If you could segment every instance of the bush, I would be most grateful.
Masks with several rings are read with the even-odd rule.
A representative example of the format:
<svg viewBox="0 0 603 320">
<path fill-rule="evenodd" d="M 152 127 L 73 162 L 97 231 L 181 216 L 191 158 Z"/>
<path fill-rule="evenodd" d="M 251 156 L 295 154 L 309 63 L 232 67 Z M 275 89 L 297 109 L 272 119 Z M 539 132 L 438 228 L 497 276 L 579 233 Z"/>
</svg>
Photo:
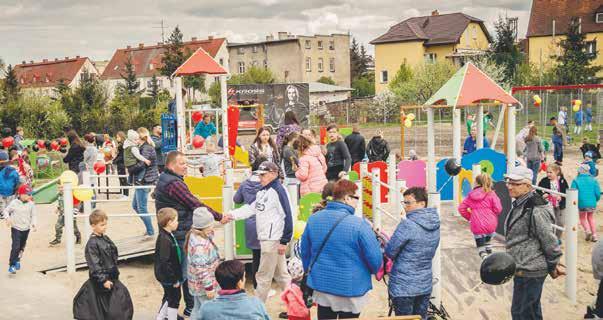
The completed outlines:
<svg viewBox="0 0 603 320">
<path fill-rule="evenodd" d="M 27 94 L 21 96 L 15 100 L 8 101 L 0 113 L 3 120 L 3 125 L 15 129 L 18 125 L 24 128 L 26 137 L 31 138 L 52 139 L 63 135 L 62 127 L 70 124 L 70 119 L 66 112 L 58 101 L 54 101 L 48 97 Z"/>
</svg>

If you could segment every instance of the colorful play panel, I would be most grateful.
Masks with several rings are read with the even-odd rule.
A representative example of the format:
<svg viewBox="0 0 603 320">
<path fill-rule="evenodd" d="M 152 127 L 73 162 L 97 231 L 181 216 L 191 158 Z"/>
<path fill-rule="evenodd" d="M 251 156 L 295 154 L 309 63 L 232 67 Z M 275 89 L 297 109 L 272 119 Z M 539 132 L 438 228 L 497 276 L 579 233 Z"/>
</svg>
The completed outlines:
<svg viewBox="0 0 603 320">
<path fill-rule="evenodd" d="M 406 182 L 406 187 L 426 187 L 426 181 L 427 177 L 426 172 L 426 162 L 422 160 L 404 160 L 397 164 L 398 171 L 397 175 L 397 179 L 400 179 Z"/>
<path fill-rule="evenodd" d="M 367 168 L 368 172 L 372 172 L 375 168 L 379 169 L 380 181 L 387 184 L 388 182 L 388 168 L 387 163 L 381 161 L 372 162 L 368 163 Z M 386 203 L 388 198 L 389 191 L 387 187 L 381 185 L 381 203 Z M 356 172 L 360 176 L 360 161 L 352 166 L 352 170 Z M 368 179 L 370 182 L 370 178 L 365 178 Z"/>
<path fill-rule="evenodd" d="M 52 203 L 58 199 L 58 179 L 55 179 L 33 190 L 34 203 L 38 204 L 48 204 Z"/>
<path fill-rule="evenodd" d="M 328 137 L 326 127 L 322 126 L 319 131 L 320 135 L 320 144 L 325 146 L 328 142 Z M 352 134 L 352 128 L 348 127 L 339 127 L 338 130 L 339 132 L 344 138 L 349 135 Z"/>
</svg>

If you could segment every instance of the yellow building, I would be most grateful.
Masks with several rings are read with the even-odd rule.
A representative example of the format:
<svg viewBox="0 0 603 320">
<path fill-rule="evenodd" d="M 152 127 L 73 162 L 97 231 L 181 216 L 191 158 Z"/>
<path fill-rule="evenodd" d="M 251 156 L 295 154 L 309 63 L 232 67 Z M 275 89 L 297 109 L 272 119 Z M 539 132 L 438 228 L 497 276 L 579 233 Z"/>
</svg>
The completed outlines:
<svg viewBox="0 0 603 320">
<path fill-rule="evenodd" d="M 389 81 L 393 79 L 401 64 L 405 63 L 412 67 L 419 65 L 426 62 L 449 61 L 459 66 L 463 65 L 467 57 L 482 54 L 489 48 L 491 38 L 482 20 L 461 13 L 441 14 L 437 10 L 432 12 L 431 16 L 416 17 L 405 20 L 391 27 L 388 32 L 370 42 L 375 46 L 375 85 L 376 93 L 380 93 L 387 88 Z"/>
<path fill-rule="evenodd" d="M 528 44 L 528 55 L 530 63 L 543 68 L 549 68 L 553 66 L 554 60 L 554 56 L 561 55 L 560 42 L 564 40 L 571 19 L 575 17 L 579 19 L 581 31 L 586 34 L 586 41 L 588 41 L 588 51 L 597 57 L 593 61 L 593 65 L 603 66 L 603 55 L 598 53 L 597 41 L 600 45 L 603 40 L 603 2 L 599 0 L 533 0 L 527 34 Z M 603 70 L 596 74 L 599 78 L 603 78 Z"/>
</svg>

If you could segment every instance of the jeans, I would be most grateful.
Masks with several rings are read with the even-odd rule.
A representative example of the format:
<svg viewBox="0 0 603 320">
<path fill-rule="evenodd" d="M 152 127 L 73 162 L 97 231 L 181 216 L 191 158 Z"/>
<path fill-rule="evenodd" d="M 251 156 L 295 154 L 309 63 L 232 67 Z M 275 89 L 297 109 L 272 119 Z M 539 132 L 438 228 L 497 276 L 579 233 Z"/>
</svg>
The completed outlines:
<svg viewBox="0 0 603 320">
<path fill-rule="evenodd" d="M 133 209 L 139 214 L 148 214 L 147 201 L 148 203 L 148 195 L 151 189 L 136 189 L 134 193 L 132 204 Z M 154 229 L 152 224 L 152 220 L 150 216 L 140 216 L 145 226 L 147 235 L 154 235 Z"/>
<path fill-rule="evenodd" d="M 185 243 L 184 239 L 180 240 L 177 239 L 178 246 L 179 246 L 182 253 L 182 259 L 181 263 L 182 269 L 183 284 L 181 285 L 182 291 L 182 296 L 184 297 L 185 305 L 185 313 L 187 309 L 188 311 L 192 310 L 194 305 L 194 299 L 189 290 L 188 285 L 187 277 L 188 269 L 188 264 L 186 251 L 184 249 Z"/>
<path fill-rule="evenodd" d="M 194 300 L 194 306 L 191 313 L 190 320 L 199 320 L 201 319 L 201 315 L 200 311 L 203 304 L 210 300 L 204 295 L 200 295 L 202 296 L 193 296 Z"/>
<path fill-rule="evenodd" d="M 512 301 L 511 312 L 513 320 L 539 320 L 543 319 L 541 305 L 540 301 L 544 282 L 546 277 L 526 277 L 514 276 L 514 284 Z"/>
<path fill-rule="evenodd" d="M 553 157 L 554 155 L 554 160 L 558 162 L 562 162 L 563 160 L 563 144 L 560 142 L 555 142 L 553 143 L 554 147 L 554 152 Z"/>
<path fill-rule="evenodd" d="M 537 181 L 537 176 L 540 169 L 541 160 L 527 160 L 527 166 L 532 172 L 533 173 L 532 182 L 533 185 L 536 185 Z"/>
<path fill-rule="evenodd" d="M 337 312 L 333 311 L 330 307 L 322 306 L 318 305 L 317 312 L 317 317 L 319 320 L 326 319 L 350 319 L 359 318 L 360 314 L 356 314 L 349 312 L 340 312 L 342 311 Z"/>
<path fill-rule="evenodd" d="M 12 266 L 19 262 L 21 258 L 23 252 L 29 235 L 29 230 L 23 231 L 18 230 L 14 228 L 11 228 L 11 232 L 12 244 L 10 254 L 9 262 L 9 266 Z"/>
<path fill-rule="evenodd" d="M 396 316 L 407 315 L 420 315 L 422 319 L 426 319 L 427 312 L 431 295 L 431 293 L 428 294 L 410 297 L 393 297 L 392 300 L 393 308 Z"/>
<path fill-rule="evenodd" d="M 121 165 L 118 165 L 117 167 L 117 171 L 119 175 L 124 175 L 126 174 L 126 170 L 125 166 Z M 119 180 L 120 186 L 127 186 L 129 185 L 128 180 L 128 178 L 124 177 L 119 177 Z M 122 191 L 123 195 L 128 196 L 129 196 L 129 189 L 123 189 Z"/>
<path fill-rule="evenodd" d="M 164 294 L 162 300 L 163 302 L 167 302 L 169 308 L 173 308 L 178 309 L 181 297 L 180 288 L 176 288 L 172 285 L 166 284 L 162 284 L 163 290 L 164 290 Z"/>
</svg>

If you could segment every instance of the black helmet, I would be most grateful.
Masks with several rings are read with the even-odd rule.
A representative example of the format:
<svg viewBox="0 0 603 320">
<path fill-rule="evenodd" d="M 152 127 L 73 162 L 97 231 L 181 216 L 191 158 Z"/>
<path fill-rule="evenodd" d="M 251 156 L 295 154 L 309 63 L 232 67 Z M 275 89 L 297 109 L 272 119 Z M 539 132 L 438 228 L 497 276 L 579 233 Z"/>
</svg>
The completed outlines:
<svg viewBox="0 0 603 320">
<path fill-rule="evenodd" d="M 516 268 L 515 262 L 512 256 L 505 252 L 497 252 L 489 255 L 482 261 L 480 269 L 480 275 L 482 282 L 492 285 L 498 285 L 503 284 L 510 280 L 514 275 Z"/>
<path fill-rule="evenodd" d="M 449 158 L 446 162 L 444 167 L 446 172 L 451 176 L 455 176 L 459 174 L 460 173 L 462 168 L 460 164 L 457 162 L 455 158 Z"/>
</svg>

